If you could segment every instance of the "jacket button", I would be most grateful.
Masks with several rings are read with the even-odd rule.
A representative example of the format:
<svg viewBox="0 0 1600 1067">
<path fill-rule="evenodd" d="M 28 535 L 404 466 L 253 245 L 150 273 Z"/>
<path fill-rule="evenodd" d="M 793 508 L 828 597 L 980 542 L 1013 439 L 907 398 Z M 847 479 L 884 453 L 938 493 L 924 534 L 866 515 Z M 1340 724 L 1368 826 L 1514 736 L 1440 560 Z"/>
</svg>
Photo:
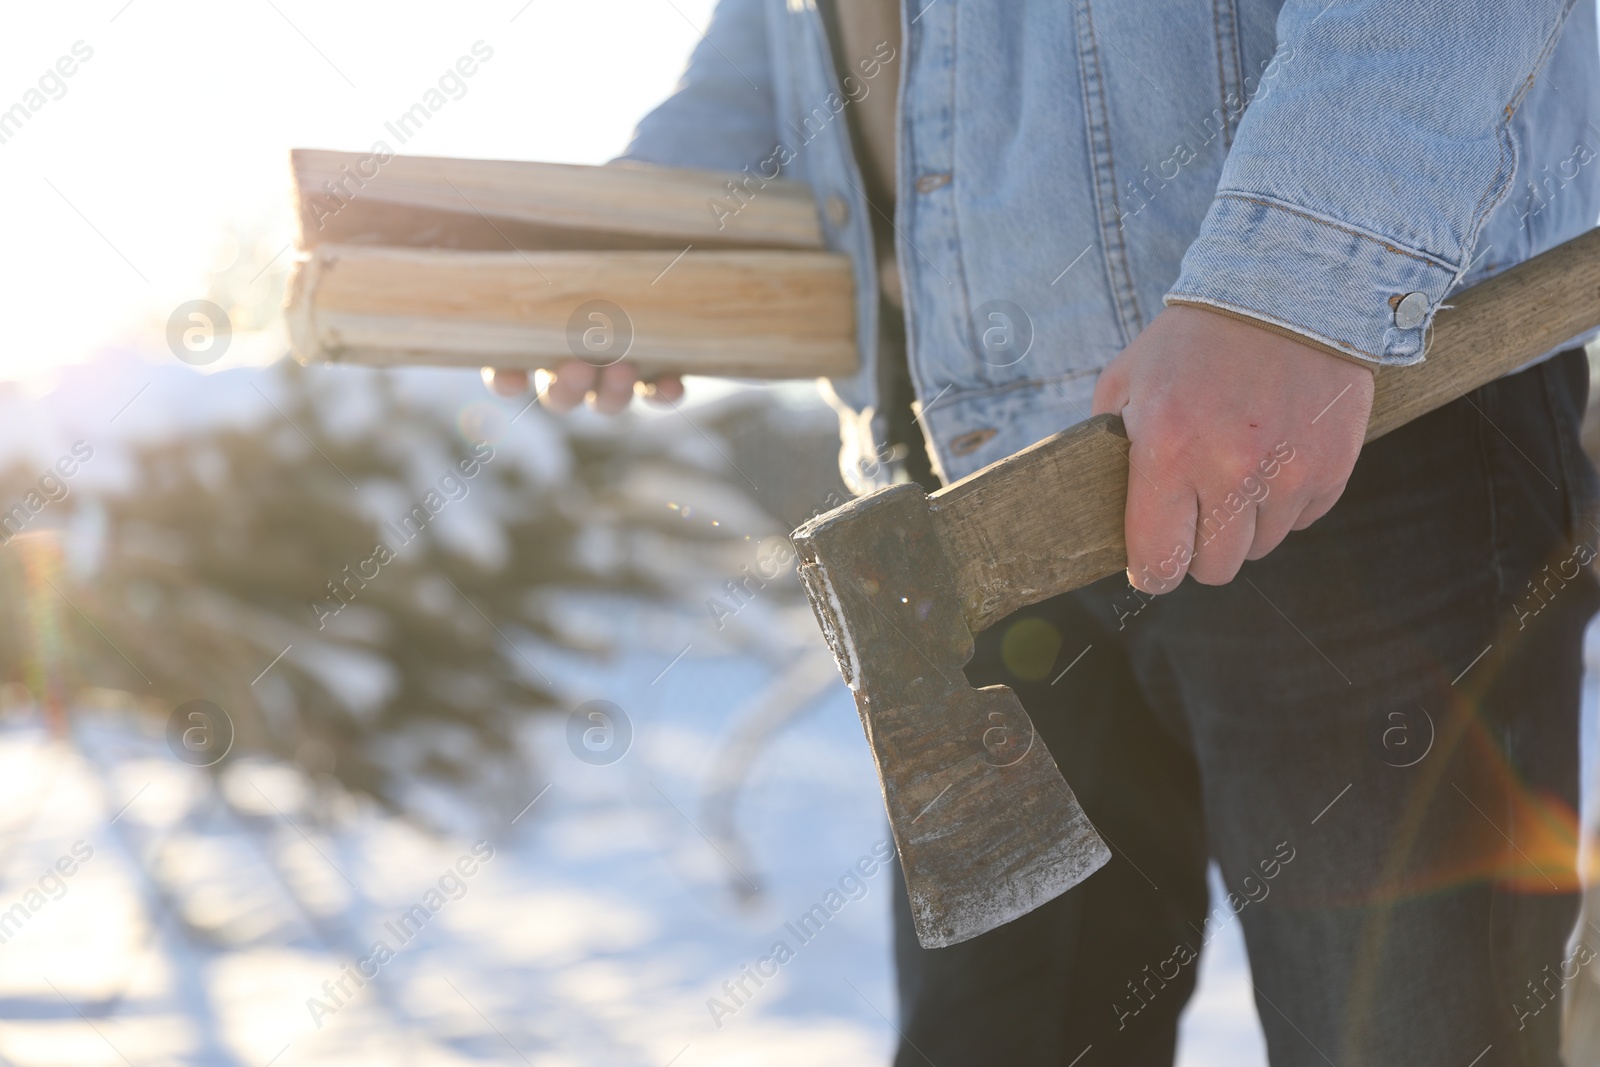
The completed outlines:
<svg viewBox="0 0 1600 1067">
<path fill-rule="evenodd" d="M 1415 329 L 1424 322 L 1429 308 L 1427 295 L 1421 292 L 1413 292 L 1400 297 L 1394 305 L 1394 324 L 1401 329 Z"/>
<path fill-rule="evenodd" d="M 928 194 L 948 184 L 951 180 L 951 173 L 931 173 L 919 177 L 915 183 L 915 188 L 919 193 Z"/>
<path fill-rule="evenodd" d="M 842 197 L 834 193 L 825 200 L 825 212 L 829 222 L 837 229 L 841 229 L 846 226 L 850 218 L 850 206 Z"/>
</svg>

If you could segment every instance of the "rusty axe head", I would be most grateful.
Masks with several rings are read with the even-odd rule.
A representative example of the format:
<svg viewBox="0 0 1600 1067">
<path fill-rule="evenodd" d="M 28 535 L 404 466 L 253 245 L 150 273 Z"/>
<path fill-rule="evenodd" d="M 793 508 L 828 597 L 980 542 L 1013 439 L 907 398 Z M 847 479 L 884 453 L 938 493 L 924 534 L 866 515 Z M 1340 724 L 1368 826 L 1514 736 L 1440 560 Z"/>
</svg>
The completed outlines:
<svg viewBox="0 0 1600 1067">
<path fill-rule="evenodd" d="M 954 574 L 931 520 L 928 495 L 914 485 L 901 483 L 806 522 L 792 536 L 807 594 L 856 702 L 878 769 L 889 819 L 902 865 L 918 938 L 924 947 L 943 947 L 963 941 L 1017 918 L 1079 883 L 1109 859 L 1108 850 L 1083 813 L 1014 693 L 1004 686 L 971 689 L 962 670 L 973 654 L 973 642 L 957 596 Z"/>
</svg>

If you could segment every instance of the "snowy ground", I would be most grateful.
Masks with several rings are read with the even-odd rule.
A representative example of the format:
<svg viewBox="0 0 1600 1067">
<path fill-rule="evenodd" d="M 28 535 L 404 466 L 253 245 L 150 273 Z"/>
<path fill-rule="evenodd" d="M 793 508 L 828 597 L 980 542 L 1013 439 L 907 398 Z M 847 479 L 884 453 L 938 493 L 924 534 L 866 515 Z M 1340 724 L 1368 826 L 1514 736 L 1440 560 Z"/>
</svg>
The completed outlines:
<svg viewBox="0 0 1600 1067">
<path fill-rule="evenodd" d="M 631 653 L 603 666 L 529 648 L 574 697 L 613 701 L 624 713 L 632 739 L 619 759 L 578 758 L 563 718 L 541 721 L 532 739 L 542 758 L 523 813 L 472 838 L 430 839 L 397 820 L 353 804 L 320 819 L 296 773 L 270 764 L 238 763 L 220 783 L 172 758 L 160 734 L 108 706 L 76 717 L 73 736 L 55 735 L 30 707 L 0 716 L 0 1067 L 194 1064 L 247 1067 L 337 1064 L 445 1065 L 489 1062 L 557 1067 L 716 1067 L 720 1065 L 884 1065 L 894 1042 L 887 878 L 880 872 L 843 888 L 851 900 L 804 945 L 784 931 L 887 836 L 869 758 L 850 700 L 814 639 L 789 656 L 714 653 L 700 623 L 639 616 Z M 1242 946 L 1232 924 L 1202 958 L 1200 990 L 1184 1019 L 1181 1067 L 1257 1067 L 1265 1062 Z M 730 835 L 707 791 L 754 711 L 789 703 L 796 711 L 747 770 Z M 784 938 L 795 951 L 772 978 L 737 1003 L 723 991 Z M 777 605 L 753 604 L 740 621 L 770 635 L 790 632 Z M 1594 678 L 1586 694 L 1585 781 L 1594 781 Z M 376 976 L 357 987 L 350 970 L 376 961 Z M 734 1010 L 718 1020 L 707 1005 L 714 996 Z M 408 911 L 427 922 L 402 929 Z M 393 958 L 373 956 L 381 939 Z"/>
<path fill-rule="evenodd" d="M 31 916 L 0 945 L 0 1062 L 19 1067 L 186 1064 L 222 1065 L 527 1063 L 542 1066 L 882 1065 L 893 1042 L 887 882 L 880 872 L 808 943 L 798 946 L 782 927 L 838 885 L 842 873 L 885 837 L 869 760 L 845 691 L 832 682 L 757 760 L 738 812 L 746 853 L 703 833 L 702 783 L 738 708 L 775 679 L 750 658 L 701 658 L 643 652 L 589 680 L 626 710 L 635 735 L 626 756 L 605 766 L 575 759 L 560 720 L 540 727 L 548 780 L 529 784 L 530 809 L 481 843 L 429 839 L 373 811 L 343 812 L 337 829 L 316 826 L 296 776 L 278 767 L 242 764 L 217 788 L 115 714 L 85 717 L 73 743 L 53 738 L 30 709 L 13 709 L 0 733 L 0 909 L 21 903 Z M 1228 934 L 1203 959 L 1200 990 L 1184 1022 L 1183 1066 L 1264 1064 L 1241 944 Z M 783 937 L 798 951 L 718 1027 L 706 1002 Z M 466 856 L 472 876 L 444 880 L 443 905 L 403 946 L 393 929 Z M 342 976 L 382 938 L 396 952 L 362 988 Z M 764 888 L 752 904 L 732 890 L 747 878 Z"/>
</svg>

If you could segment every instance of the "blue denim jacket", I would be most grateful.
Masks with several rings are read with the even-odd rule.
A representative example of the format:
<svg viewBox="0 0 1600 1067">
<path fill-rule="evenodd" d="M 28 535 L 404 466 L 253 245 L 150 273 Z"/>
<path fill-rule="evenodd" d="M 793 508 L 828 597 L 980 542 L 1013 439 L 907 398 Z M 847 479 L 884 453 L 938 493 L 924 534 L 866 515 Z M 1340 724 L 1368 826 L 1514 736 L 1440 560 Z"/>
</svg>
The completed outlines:
<svg viewBox="0 0 1600 1067">
<path fill-rule="evenodd" d="M 1086 417 L 1097 372 L 1169 301 L 1204 304 L 1291 331 L 1356 358 L 1386 365 L 1421 361 L 1432 315 L 1452 292 L 1584 232 L 1600 215 L 1600 90 L 1595 1 L 1337 0 L 905 0 L 895 228 L 913 376 L 930 451 L 943 477 L 953 480 Z M 837 73 L 813 0 L 722 0 L 677 92 L 641 121 L 627 159 L 745 171 L 741 192 L 707 208 L 720 218 L 779 172 L 813 184 L 828 241 L 854 258 L 862 370 L 831 385 L 845 431 L 842 467 L 856 489 L 882 480 L 877 281 L 867 203 L 842 112 L 866 93 L 886 90 L 872 64 Z"/>
</svg>

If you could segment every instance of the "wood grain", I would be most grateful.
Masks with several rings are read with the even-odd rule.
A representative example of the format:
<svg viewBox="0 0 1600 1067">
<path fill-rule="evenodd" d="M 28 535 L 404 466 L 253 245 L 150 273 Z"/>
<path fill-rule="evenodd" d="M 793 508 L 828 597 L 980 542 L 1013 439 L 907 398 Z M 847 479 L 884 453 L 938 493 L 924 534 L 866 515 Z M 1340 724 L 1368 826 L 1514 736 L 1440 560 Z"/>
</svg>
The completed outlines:
<svg viewBox="0 0 1600 1067">
<path fill-rule="evenodd" d="M 1127 443 L 1118 418 L 1103 416 L 1071 428 L 955 482 L 931 497 L 939 537 L 953 566 L 965 618 L 974 633 L 1017 610 L 1126 568 L 1123 521 L 1128 477 Z M 1367 437 L 1369 441 L 1523 365 L 1560 344 L 1600 324 L 1600 230 L 1594 230 L 1457 295 L 1436 317 L 1427 360 L 1418 366 L 1380 370 Z"/>
<path fill-rule="evenodd" d="M 391 156 L 297 148 L 290 154 L 299 227 L 298 246 L 306 250 L 325 244 L 360 244 L 488 250 L 577 248 L 771 247 L 820 250 L 824 243 L 812 191 L 805 183 L 710 171 L 629 164 L 598 167 L 533 162 Z M 741 184 L 737 195 L 727 187 L 730 180 Z"/>
<path fill-rule="evenodd" d="M 623 323 L 603 322 L 620 337 L 627 326 L 633 335 L 624 357 L 643 374 L 677 372 L 775 379 L 853 375 L 857 366 L 852 273 L 848 257 L 835 253 L 796 251 L 691 251 L 676 259 L 670 251 L 481 252 L 321 245 L 297 265 L 289 287 L 287 314 L 294 353 L 302 360 L 537 368 L 575 357 L 574 341 L 593 320 L 575 314 L 590 301 L 608 301 L 625 312 Z M 622 348 L 586 352 L 597 366 L 617 360 Z"/>
<path fill-rule="evenodd" d="M 1016 610 L 1126 568 L 1123 523 L 1128 474 L 1128 442 L 1119 416 L 1105 415 L 1090 419 L 999 461 L 935 493 L 930 499 L 939 537 L 957 572 L 955 583 L 967 623 L 975 633 Z"/>
</svg>

